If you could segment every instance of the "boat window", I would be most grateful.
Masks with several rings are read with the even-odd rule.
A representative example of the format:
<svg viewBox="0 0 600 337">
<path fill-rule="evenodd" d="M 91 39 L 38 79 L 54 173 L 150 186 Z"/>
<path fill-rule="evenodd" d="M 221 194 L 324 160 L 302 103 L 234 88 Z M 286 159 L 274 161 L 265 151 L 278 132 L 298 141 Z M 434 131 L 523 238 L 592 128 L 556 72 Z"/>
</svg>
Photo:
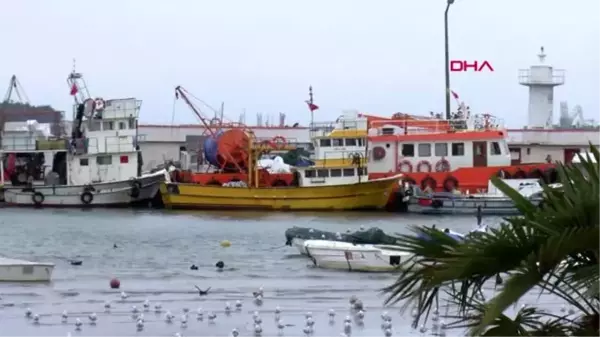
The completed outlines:
<svg viewBox="0 0 600 337">
<path fill-rule="evenodd" d="M 418 144 L 418 153 L 419 157 L 430 157 L 431 155 L 431 144 Z"/>
<path fill-rule="evenodd" d="M 353 168 L 347 168 L 343 169 L 343 176 L 346 177 L 351 177 L 355 175 L 355 169 Z"/>
<path fill-rule="evenodd" d="M 382 135 L 393 135 L 394 133 L 394 129 L 392 128 L 383 128 L 381 129 Z"/>
<path fill-rule="evenodd" d="M 27 265 L 22 267 L 22 273 L 25 274 L 33 274 L 34 268 L 35 267 L 31 265 Z"/>
<path fill-rule="evenodd" d="M 112 130 L 114 129 L 114 125 L 113 121 L 105 121 L 103 124 L 103 129 L 106 130 Z"/>
<path fill-rule="evenodd" d="M 89 164 L 89 159 L 87 158 L 80 158 L 80 166 L 88 166 Z"/>
<path fill-rule="evenodd" d="M 135 129 L 135 119 L 131 118 L 128 121 L 129 130 L 130 129 Z"/>
<path fill-rule="evenodd" d="M 490 149 L 491 153 L 491 155 L 501 155 L 502 153 L 500 145 L 498 142 L 492 142 L 492 145 Z"/>
<path fill-rule="evenodd" d="M 405 157 L 414 157 L 415 153 L 414 152 L 414 144 L 403 144 L 402 147 L 402 156 Z"/>
<path fill-rule="evenodd" d="M 317 172 L 317 177 L 321 178 L 325 178 L 329 176 L 329 170 L 325 169 L 318 169 Z"/>
<path fill-rule="evenodd" d="M 312 178 L 316 177 L 316 172 L 313 170 L 305 170 L 305 177 L 308 178 Z"/>
<path fill-rule="evenodd" d="M 365 167 L 358 167 L 357 169 L 359 177 L 360 176 L 368 175 L 367 174 L 367 168 Z"/>
<path fill-rule="evenodd" d="M 349 138 L 345 139 L 345 145 L 348 146 L 356 146 L 357 144 L 357 139 L 352 138 Z"/>
<path fill-rule="evenodd" d="M 330 147 L 331 145 L 331 139 L 320 139 L 320 143 L 319 143 L 321 147 Z"/>
<path fill-rule="evenodd" d="M 358 141 L 358 146 L 361 147 L 365 145 L 366 143 L 364 138 L 359 138 Z"/>
<path fill-rule="evenodd" d="M 119 130 L 123 130 L 126 129 L 126 125 L 125 122 L 119 122 Z"/>
<path fill-rule="evenodd" d="M 443 157 L 448 155 L 448 148 L 447 143 L 436 143 L 435 146 L 435 156 L 439 157 Z"/>
<path fill-rule="evenodd" d="M 343 146 L 343 143 L 344 139 L 334 138 L 336 139 L 332 139 L 332 146 L 337 147 Z"/>
<path fill-rule="evenodd" d="M 342 175 L 342 170 L 340 169 L 331 169 L 330 172 L 330 176 L 333 177 L 341 177 Z"/>
<path fill-rule="evenodd" d="M 108 155 L 103 155 L 105 156 L 98 156 L 96 157 L 96 161 L 98 165 L 111 165 L 112 163 L 112 156 Z"/>
<path fill-rule="evenodd" d="M 452 156 L 463 156 L 465 151 L 465 148 L 464 143 L 452 143 L 451 148 L 452 152 Z"/>
</svg>

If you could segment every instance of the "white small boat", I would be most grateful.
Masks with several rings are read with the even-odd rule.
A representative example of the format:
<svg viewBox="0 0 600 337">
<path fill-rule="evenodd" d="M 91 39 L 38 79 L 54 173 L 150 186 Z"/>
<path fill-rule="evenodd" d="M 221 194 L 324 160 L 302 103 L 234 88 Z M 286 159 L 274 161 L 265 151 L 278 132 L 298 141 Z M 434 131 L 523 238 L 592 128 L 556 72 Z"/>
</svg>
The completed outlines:
<svg viewBox="0 0 600 337">
<path fill-rule="evenodd" d="M 52 263 L 46 263 L 36 262 L 0 257 L 0 282 L 49 282 L 51 279 L 53 271 L 55 265 Z"/>
<path fill-rule="evenodd" d="M 403 261 L 412 255 L 407 252 L 399 250 L 398 247 L 390 245 L 355 245 L 351 243 L 335 241 L 321 240 L 306 240 L 304 243 L 305 250 L 316 266 L 320 268 L 352 271 L 371 272 L 387 272 L 396 270 Z"/>
</svg>

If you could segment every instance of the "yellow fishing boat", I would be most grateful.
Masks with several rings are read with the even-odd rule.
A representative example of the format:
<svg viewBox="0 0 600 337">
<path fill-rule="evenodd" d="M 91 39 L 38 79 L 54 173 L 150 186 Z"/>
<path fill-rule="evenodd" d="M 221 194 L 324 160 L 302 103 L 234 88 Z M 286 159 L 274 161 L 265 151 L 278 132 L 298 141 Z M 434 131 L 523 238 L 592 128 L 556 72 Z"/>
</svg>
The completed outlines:
<svg viewBox="0 0 600 337">
<path fill-rule="evenodd" d="M 163 201 L 167 208 L 207 209 L 248 209 L 283 210 L 311 210 L 315 211 L 384 209 L 394 188 L 398 183 L 401 175 L 392 177 L 367 181 L 351 184 L 327 186 L 267 187 L 263 188 L 249 187 L 205 186 L 199 184 L 167 183 L 162 184 L 160 189 Z"/>
</svg>

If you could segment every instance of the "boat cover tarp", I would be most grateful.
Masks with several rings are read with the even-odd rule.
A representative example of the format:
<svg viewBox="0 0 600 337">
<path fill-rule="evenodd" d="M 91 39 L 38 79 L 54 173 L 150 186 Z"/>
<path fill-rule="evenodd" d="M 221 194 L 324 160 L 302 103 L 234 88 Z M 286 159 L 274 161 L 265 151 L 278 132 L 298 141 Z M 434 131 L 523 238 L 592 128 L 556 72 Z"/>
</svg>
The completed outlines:
<svg viewBox="0 0 600 337">
<path fill-rule="evenodd" d="M 387 244 L 391 245 L 396 244 L 398 237 L 386 233 L 382 230 L 380 228 L 374 227 L 364 230 L 346 233 L 323 231 L 311 228 L 294 226 L 285 231 L 286 243 L 287 245 L 291 245 L 291 241 L 295 238 L 306 240 L 325 240 L 347 242 L 358 244 Z"/>
</svg>

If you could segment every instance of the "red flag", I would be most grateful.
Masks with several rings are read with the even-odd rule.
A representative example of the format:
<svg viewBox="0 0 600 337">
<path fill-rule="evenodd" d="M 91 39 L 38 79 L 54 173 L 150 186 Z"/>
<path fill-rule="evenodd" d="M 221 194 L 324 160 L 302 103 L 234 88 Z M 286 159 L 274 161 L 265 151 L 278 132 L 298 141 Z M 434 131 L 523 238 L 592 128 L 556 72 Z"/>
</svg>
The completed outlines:
<svg viewBox="0 0 600 337">
<path fill-rule="evenodd" d="M 455 92 L 451 90 L 451 94 L 452 94 L 454 98 L 458 100 L 459 98 L 458 94 Z"/>
<path fill-rule="evenodd" d="M 319 109 L 319 106 L 315 104 L 310 101 L 306 101 L 307 104 L 311 112 L 312 112 Z"/>
<path fill-rule="evenodd" d="M 71 88 L 70 91 L 70 95 L 73 96 L 77 94 L 78 93 L 78 89 L 76 83 L 73 83 Z"/>
</svg>

